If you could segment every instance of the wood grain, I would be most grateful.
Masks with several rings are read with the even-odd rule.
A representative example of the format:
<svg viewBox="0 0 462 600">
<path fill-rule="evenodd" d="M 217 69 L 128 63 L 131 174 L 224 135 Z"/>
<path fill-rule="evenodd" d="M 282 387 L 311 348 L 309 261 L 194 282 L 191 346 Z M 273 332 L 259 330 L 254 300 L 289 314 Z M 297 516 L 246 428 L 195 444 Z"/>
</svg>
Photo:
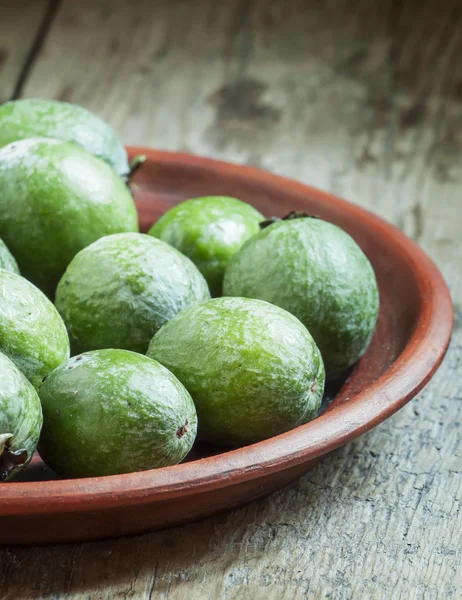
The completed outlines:
<svg viewBox="0 0 462 600">
<path fill-rule="evenodd" d="M 64 2 L 23 91 L 25 96 L 55 97 L 79 102 L 111 121 L 126 142 L 183 150 L 255 164 L 336 192 L 388 218 L 414 237 L 436 261 L 450 285 L 457 313 L 452 346 L 440 371 L 421 396 L 380 427 L 336 453 L 291 487 L 249 507 L 196 524 L 138 538 L 75 546 L 0 550 L 0 598 L 185 598 L 267 599 L 330 598 L 426 599 L 457 598 L 462 587 L 460 534 L 462 385 L 459 373 L 462 359 L 462 252 L 460 243 L 462 128 L 461 4 L 456 0 L 399 1 L 345 0 L 237 1 L 216 4 L 213 0 L 138 2 Z"/>
</svg>

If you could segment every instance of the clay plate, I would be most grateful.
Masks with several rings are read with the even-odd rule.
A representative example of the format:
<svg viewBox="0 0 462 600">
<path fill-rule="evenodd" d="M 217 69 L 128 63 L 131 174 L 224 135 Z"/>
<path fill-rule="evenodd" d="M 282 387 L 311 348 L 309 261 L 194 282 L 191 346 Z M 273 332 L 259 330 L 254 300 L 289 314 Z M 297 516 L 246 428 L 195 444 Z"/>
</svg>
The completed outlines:
<svg viewBox="0 0 462 600">
<path fill-rule="evenodd" d="M 381 307 L 377 330 L 367 353 L 344 381 L 339 384 L 333 398 L 314 421 L 277 437 L 236 450 L 218 452 L 210 448 L 196 448 L 188 461 L 177 466 L 127 475 L 75 480 L 58 480 L 36 459 L 17 481 L 0 486 L 0 544 L 26 544 L 77 541 L 139 533 L 190 521 L 254 500 L 284 486 L 309 469 L 326 454 L 379 424 L 408 402 L 429 380 L 442 360 L 450 339 L 453 317 L 451 299 L 444 279 L 434 264 L 417 245 L 397 229 L 376 216 L 328 193 L 255 169 L 182 154 L 131 148 L 130 154 L 146 153 L 149 159 L 135 178 L 135 195 L 142 231 L 146 230 L 168 208 L 186 198 L 211 194 L 231 195 L 251 203 L 267 216 L 281 216 L 292 210 L 306 211 L 339 225 L 354 237 L 372 261 L 380 285 Z"/>
</svg>

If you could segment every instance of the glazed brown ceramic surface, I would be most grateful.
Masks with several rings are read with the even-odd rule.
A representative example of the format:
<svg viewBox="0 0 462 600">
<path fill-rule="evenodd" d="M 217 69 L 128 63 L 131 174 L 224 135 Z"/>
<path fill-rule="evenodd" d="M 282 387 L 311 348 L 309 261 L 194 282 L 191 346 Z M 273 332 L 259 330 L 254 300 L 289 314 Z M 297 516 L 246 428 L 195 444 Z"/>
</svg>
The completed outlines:
<svg viewBox="0 0 462 600">
<path fill-rule="evenodd" d="M 0 544 L 64 542 L 132 534 L 194 520 L 253 500 L 282 487 L 310 468 L 324 455 L 375 426 L 395 412 L 413 397 L 431 377 L 442 360 L 449 342 L 453 319 L 451 299 L 445 282 L 434 264 L 415 243 L 394 227 L 373 214 L 327 193 L 259 170 L 187 155 L 132 148 L 131 155 L 146 153 L 149 159 L 135 178 L 134 189 L 142 231 L 146 231 L 165 210 L 184 199 L 196 196 L 217 194 L 235 196 L 252 204 L 267 216 L 282 216 L 291 210 L 305 211 L 317 215 L 342 227 L 356 239 L 371 260 L 379 282 L 381 301 L 379 321 L 371 346 L 346 380 L 338 384 L 334 396 L 320 416 L 310 423 L 266 441 L 229 452 L 196 447 L 188 461 L 180 465 L 146 472 L 92 479 L 59 480 L 36 458 L 20 479 L 0 486 Z"/>
</svg>

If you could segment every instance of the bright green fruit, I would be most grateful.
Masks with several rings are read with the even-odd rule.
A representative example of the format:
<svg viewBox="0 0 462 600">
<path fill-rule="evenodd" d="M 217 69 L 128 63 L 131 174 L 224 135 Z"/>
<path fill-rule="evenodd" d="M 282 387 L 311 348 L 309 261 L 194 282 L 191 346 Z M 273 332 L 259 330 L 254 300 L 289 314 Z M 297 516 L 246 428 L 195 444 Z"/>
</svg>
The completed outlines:
<svg viewBox="0 0 462 600">
<path fill-rule="evenodd" d="M 44 425 L 39 446 L 41 456 L 47 465 L 63 477 L 80 477 L 110 475 L 144 470 L 176 464 L 185 457 L 193 445 L 197 428 L 196 410 L 189 394 L 180 382 L 160 364 L 144 356 L 123 350 L 109 349 L 90 352 L 72 358 L 48 376 L 40 390 L 44 416 Z"/>
<path fill-rule="evenodd" d="M 267 227 L 247 242 L 230 262 L 224 280 L 224 294 L 231 296 L 241 296 L 265 300 L 285 309 L 300 319 L 309 330 L 321 351 L 328 375 L 337 373 L 351 366 L 361 357 L 370 342 L 377 320 L 379 305 L 378 287 L 372 266 L 365 255 L 353 239 L 341 229 L 320 219 L 304 217 L 279 221 Z"/>
<path fill-rule="evenodd" d="M 51 100 L 37 99 L 22 99 L 0 104 L 0 148 L 18 140 L 34 137 L 46 137 L 74 143 L 82 147 L 87 151 L 99 157 L 109 164 L 122 176 L 127 176 L 129 169 L 126 151 L 113 130 L 107 123 L 78 105 Z"/>
<path fill-rule="evenodd" d="M 56 295 L 56 305 L 66 324 L 74 353 L 101 348 L 120 348 L 145 353 L 151 338 L 157 330 L 180 311 L 188 306 L 210 299 L 210 294 L 205 280 L 191 261 L 166 243 L 146 235 L 134 232 L 103 237 L 77 254 L 70 264 L 59 284 Z"/>
<path fill-rule="evenodd" d="M 38 390 L 44 377 L 69 357 L 69 339 L 63 321 L 53 304 L 38 288 L 22 277 L 14 273 L 0 269 L 0 351 L 8 356 Z"/>
<path fill-rule="evenodd" d="M 219 196 L 209 196 L 185 201 L 169 210 L 154 225 L 148 233 L 170 244 L 187 256 L 194 262 L 206 279 L 213 297 L 221 295 L 223 275 L 230 258 L 243 244 L 246 240 L 259 231 L 259 223 L 264 218 L 258 211 L 248 204 L 234 198 Z"/>
<path fill-rule="evenodd" d="M 221 445 L 241 445 L 259 441 L 281 433 L 311 420 L 319 408 L 323 393 L 325 376 L 322 358 L 310 334 L 300 321 L 282 309 L 262 301 L 240 298 L 220 298 L 194 306 L 178 314 L 155 335 L 149 347 L 148 356 L 157 360 L 175 374 L 189 391 L 195 403 L 199 420 L 199 434 L 201 439 Z"/>
<path fill-rule="evenodd" d="M 10 479 L 28 464 L 32 457 L 37 445 L 42 425 L 42 412 L 39 397 L 34 388 L 9 358 L 0 352 L 0 482 Z"/>
<path fill-rule="evenodd" d="M 18 262 L 22 274 L 51 296 L 64 270 L 78 251 L 104 235 L 121 232 L 138 230 L 138 218 L 133 200 L 124 182 L 106 163 L 73 144 L 45 138 L 33 138 L 12 143 L 0 150 L 0 234 Z"/>
<path fill-rule="evenodd" d="M 4 269 L 19 274 L 19 269 L 16 261 L 5 244 L 1 238 L 0 240 L 0 269 Z"/>
</svg>

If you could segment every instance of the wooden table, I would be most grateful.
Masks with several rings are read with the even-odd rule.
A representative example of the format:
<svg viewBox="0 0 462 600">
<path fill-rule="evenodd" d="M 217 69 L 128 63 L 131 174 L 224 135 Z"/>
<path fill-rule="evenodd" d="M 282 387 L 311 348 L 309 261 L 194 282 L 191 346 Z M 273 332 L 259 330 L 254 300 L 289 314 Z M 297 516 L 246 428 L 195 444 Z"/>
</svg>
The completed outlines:
<svg viewBox="0 0 462 600">
<path fill-rule="evenodd" d="M 384 216 L 414 237 L 439 265 L 448 281 L 455 303 L 456 323 L 451 350 L 434 380 L 417 399 L 375 430 L 335 453 L 289 488 L 245 508 L 192 525 L 130 539 L 60 547 L 0 550 L 0 597 L 5 599 L 38 598 L 160 598 L 197 600 L 220 599 L 445 599 L 462 597 L 461 517 L 462 297 L 462 4 L 457 0 L 406 1 L 394 0 L 232 0 L 84 1 L 0 0 L 0 101 L 13 97 L 41 96 L 80 103 L 113 123 L 125 142 L 186 151 L 250 163 L 326 188 Z"/>
</svg>

